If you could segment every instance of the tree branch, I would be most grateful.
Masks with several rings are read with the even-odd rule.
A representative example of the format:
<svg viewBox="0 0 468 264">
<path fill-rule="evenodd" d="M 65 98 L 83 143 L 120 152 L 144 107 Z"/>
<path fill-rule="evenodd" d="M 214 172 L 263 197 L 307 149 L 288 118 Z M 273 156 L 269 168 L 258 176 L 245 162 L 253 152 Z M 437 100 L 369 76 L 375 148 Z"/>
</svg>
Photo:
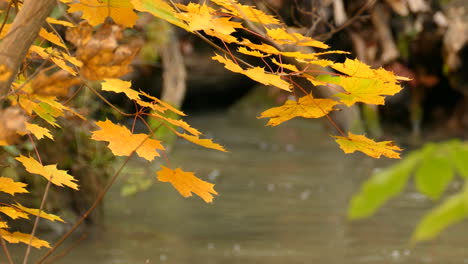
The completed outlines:
<svg viewBox="0 0 468 264">
<path fill-rule="evenodd" d="M 56 0 L 24 0 L 23 6 L 15 18 L 10 28 L 9 33 L 5 36 L 0 44 L 0 65 L 5 65 L 11 73 L 9 79 L 0 83 L 0 97 L 8 93 L 8 91 L 15 77 L 19 67 L 32 43 L 36 38 L 45 20 L 52 10 L 56 3 Z"/>
</svg>

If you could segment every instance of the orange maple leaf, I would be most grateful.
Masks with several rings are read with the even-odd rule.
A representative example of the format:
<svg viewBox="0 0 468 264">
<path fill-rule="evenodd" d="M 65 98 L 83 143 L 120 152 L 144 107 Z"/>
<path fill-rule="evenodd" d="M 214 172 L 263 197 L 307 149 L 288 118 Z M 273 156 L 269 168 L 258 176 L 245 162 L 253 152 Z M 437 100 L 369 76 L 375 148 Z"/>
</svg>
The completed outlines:
<svg viewBox="0 0 468 264">
<path fill-rule="evenodd" d="M 216 143 L 215 143 L 210 139 L 200 139 L 199 136 L 194 136 L 184 133 L 182 133 L 176 132 L 177 135 L 195 144 L 202 146 L 206 148 L 209 148 L 221 151 L 226 152 L 225 148 L 222 146 Z"/>
<path fill-rule="evenodd" d="M 269 122 L 266 124 L 272 126 L 276 126 L 295 117 L 313 118 L 317 118 L 322 117 L 328 114 L 329 112 L 334 110 L 333 107 L 339 102 L 329 99 L 315 99 L 310 94 L 301 98 L 297 101 L 287 100 L 284 105 L 277 107 L 272 108 L 262 112 L 258 118 L 270 118 Z"/>
<path fill-rule="evenodd" d="M 126 127 L 112 123 L 109 119 L 105 121 L 99 121 L 95 124 L 101 128 L 101 130 L 92 132 L 92 140 L 105 141 L 109 142 L 108 146 L 114 155 L 121 156 L 128 156 L 134 151 L 141 157 L 151 161 L 156 157 L 160 156 L 157 150 L 164 150 L 164 147 L 160 143 L 160 141 L 148 138 L 148 135 L 144 134 L 133 134 Z"/>
<path fill-rule="evenodd" d="M 334 136 L 341 149 L 346 153 L 352 153 L 356 151 L 360 151 L 369 156 L 376 158 L 380 158 L 382 155 L 390 158 L 394 158 L 399 159 L 401 154 L 397 152 L 402 150 L 391 141 L 376 142 L 362 135 L 355 135 L 348 131 L 348 137 Z"/>
<path fill-rule="evenodd" d="M 218 194 L 214 189 L 214 184 L 209 183 L 202 180 L 198 178 L 191 172 L 186 172 L 178 168 L 173 170 L 164 166 L 161 166 L 163 169 L 157 172 L 157 179 L 162 182 L 170 182 L 177 191 L 184 197 L 188 197 L 192 196 L 192 192 L 196 194 L 202 198 L 206 203 L 211 203 L 214 197 L 212 196 Z"/>
</svg>

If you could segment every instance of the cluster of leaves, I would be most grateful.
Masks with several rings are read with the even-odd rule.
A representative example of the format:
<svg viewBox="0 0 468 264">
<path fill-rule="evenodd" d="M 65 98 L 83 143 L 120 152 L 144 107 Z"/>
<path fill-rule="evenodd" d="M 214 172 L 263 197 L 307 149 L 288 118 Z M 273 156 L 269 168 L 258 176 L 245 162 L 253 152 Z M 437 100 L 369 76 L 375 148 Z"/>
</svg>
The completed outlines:
<svg viewBox="0 0 468 264">
<path fill-rule="evenodd" d="M 443 203 L 429 212 L 421 221 L 415 230 L 411 240 L 415 242 L 434 238 L 447 227 L 468 217 L 468 185 L 466 181 L 468 177 L 468 143 L 456 140 L 440 143 L 427 143 L 423 148 L 412 151 L 399 162 L 376 173 L 362 185 L 361 191 L 353 197 L 348 213 L 349 218 L 358 219 L 370 216 L 387 201 L 401 193 L 414 173 L 414 184 L 418 192 L 435 201 L 439 200 L 457 174 L 461 176 L 464 183 L 463 189 L 447 198 Z"/>
<path fill-rule="evenodd" d="M 46 138 L 54 139 L 48 127 L 60 127 L 60 118 L 78 118 L 86 121 L 86 116 L 69 105 L 72 99 L 63 100 L 63 96 L 70 94 L 70 87 L 80 85 L 76 93 L 87 88 L 121 114 L 136 121 L 140 121 L 147 126 L 149 132 L 136 134 L 124 126 L 108 120 L 94 122 L 96 130 L 91 131 L 91 139 L 106 142 L 114 155 L 131 157 L 135 152 L 141 158 L 151 161 L 165 149 L 161 141 L 153 137 L 155 130 L 148 125 L 146 118 L 155 119 L 178 136 L 201 146 L 221 151 L 226 151 L 222 146 L 202 137 L 202 133 L 181 119 L 172 119 L 170 113 L 180 116 L 186 115 L 171 105 L 132 86 L 132 82 L 121 80 L 122 76 L 131 71 L 131 63 L 141 46 L 141 40 L 126 37 L 124 30 L 134 26 L 138 18 L 136 11 L 146 12 L 202 37 L 217 46 L 204 36 L 223 44 L 224 55 L 216 54 L 213 59 L 223 64 L 226 69 L 244 75 L 262 84 L 274 86 L 294 94 L 298 101 L 289 100 L 284 105 L 267 110 L 260 114 L 259 118 L 270 118 L 268 125 L 275 126 L 295 117 L 318 118 L 326 116 L 340 104 L 351 106 L 356 103 L 383 104 L 385 96 L 400 92 L 399 80 L 407 80 L 383 69 L 373 69 L 358 60 L 347 59 L 344 63 L 336 63 L 321 57 L 327 54 L 343 54 L 343 51 L 325 51 L 315 52 L 285 51 L 287 46 L 300 46 L 323 50 L 330 48 L 326 44 L 296 32 L 291 32 L 275 18 L 254 7 L 241 4 L 234 0 L 213 0 L 213 6 L 190 3 L 186 5 L 170 3 L 159 0 L 61 0 L 69 13 L 80 12 L 82 20 L 78 23 L 49 17 L 46 22 L 51 31 L 43 28 L 39 32 L 39 44 L 31 46 L 24 62 L 25 68 L 17 75 L 9 93 L 5 98 L 9 106 L 2 111 L 0 145 L 16 144 L 20 139 L 18 135 L 27 135 L 32 142 Z M 169 182 L 185 197 L 196 194 L 207 202 L 211 202 L 217 193 L 211 184 L 199 179 L 192 173 L 163 166 L 157 173 L 157 180 Z M 359 151 L 378 159 L 381 155 L 399 159 L 399 148 L 391 142 L 376 142 L 361 135 L 345 134 L 341 131 L 341 136 L 336 136 L 336 141 L 346 153 Z M 43 176 L 49 184 L 78 189 L 75 179 L 65 171 L 57 169 L 57 164 L 43 165 L 40 156 L 40 151 L 35 149 L 36 158 L 21 155 L 16 158 L 30 173 Z M 103 91 L 122 93 L 138 107 L 137 113 L 126 113 L 112 105 L 102 96 L 97 86 Z M 4 205 L 0 211 L 13 219 L 30 214 L 53 220 L 61 220 L 38 209 L 30 209 L 14 203 Z M 10 242 L 24 242 L 36 247 L 49 246 L 46 242 L 25 234 L 7 232 L 8 223 L 0 219 L 0 232 L 2 238 Z M 295 82 L 295 78 L 302 78 L 316 86 L 324 85 L 336 89 L 335 100 L 328 98 L 315 98 L 312 91 L 307 91 Z M 12 194 L 26 192 L 24 184 L 1 178 L 0 191 Z M 234 55 L 228 45 L 244 56 L 262 61 L 267 68 L 252 65 Z M 0 65 L 0 82 L 8 79 L 12 72 L 4 65 Z M 66 28 L 66 43 L 55 30 L 55 24 Z M 8 22 L 3 24 L 0 38 L 6 38 L 10 34 Z M 257 43 L 247 38 L 236 37 L 246 34 L 262 40 Z M 9 1 L 9 6 L 15 5 L 21 13 L 20 1 Z M 33 62 L 42 61 L 41 66 L 27 68 Z M 297 62 L 299 66 L 282 62 L 287 59 Z M 315 71 L 316 67 L 329 67 L 327 71 Z M 262 29 L 253 31 L 249 26 Z"/>
</svg>

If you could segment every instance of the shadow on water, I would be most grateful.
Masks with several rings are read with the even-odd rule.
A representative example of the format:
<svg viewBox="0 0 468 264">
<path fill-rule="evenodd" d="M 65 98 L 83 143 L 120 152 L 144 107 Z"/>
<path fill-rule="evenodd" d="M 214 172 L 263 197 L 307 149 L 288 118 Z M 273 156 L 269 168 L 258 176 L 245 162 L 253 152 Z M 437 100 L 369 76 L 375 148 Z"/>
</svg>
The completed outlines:
<svg viewBox="0 0 468 264">
<path fill-rule="evenodd" d="M 374 167 L 384 163 L 359 155 L 346 155 L 341 152 L 320 123 L 297 120 L 275 128 L 263 127 L 264 121 L 259 120 L 213 115 L 192 119 L 191 124 L 227 147 L 230 152 L 225 153 L 204 149 L 189 143 L 179 141 L 170 155 L 171 167 L 181 166 L 185 171 L 195 171 L 197 176 L 214 183 L 219 195 L 212 204 L 205 204 L 199 197 L 183 198 L 168 183 L 157 183 L 148 191 L 124 198 L 120 197 L 117 188 L 109 194 L 105 207 L 106 215 L 102 230 L 96 232 L 58 263 L 204 263 L 413 263 L 468 263 L 466 226 L 460 225 L 451 229 L 434 242 L 409 247 L 407 243 L 415 224 L 431 205 L 429 201 L 409 191 L 392 201 L 375 216 L 361 221 L 353 222 L 346 221 L 346 208 L 351 196 Z M 158 165 L 135 161 L 127 172 L 144 174 L 153 178 Z"/>
</svg>

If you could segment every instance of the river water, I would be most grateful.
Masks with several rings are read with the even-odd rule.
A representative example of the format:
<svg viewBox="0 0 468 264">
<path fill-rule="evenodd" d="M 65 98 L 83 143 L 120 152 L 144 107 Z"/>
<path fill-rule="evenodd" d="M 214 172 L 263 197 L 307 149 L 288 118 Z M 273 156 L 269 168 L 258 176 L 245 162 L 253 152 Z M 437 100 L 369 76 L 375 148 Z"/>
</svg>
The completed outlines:
<svg viewBox="0 0 468 264">
<path fill-rule="evenodd" d="M 468 263 L 468 224 L 460 224 L 450 229 L 435 241 L 412 246 L 408 244 L 411 233 L 417 222 L 433 204 L 413 191 L 407 190 L 399 197 L 391 201 L 373 217 L 351 223 L 346 218 L 346 210 L 352 194 L 358 191 L 360 184 L 375 168 L 390 163 L 382 160 L 376 161 L 359 154 L 355 155 L 344 155 L 320 122 L 296 120 L 274 128 L 264 126 L 266 120 L 257 120 L 252 116 L 240 118 L 233 114 L 227 116 L 223 114 L 193 118 L 190 123 L 226 147 L 231 152 L 225 153 L 201 148 L 189 143 L 179 141 L 169 156 L 171 166 L 195 172 L 198 177 L 216 184 L 215 188 L 219 194 L 212 204 L 206 204 L 199 197 L 183 198 L 167 183 L 156 182 L 149 190 L 129 197 L 121 197 L 118 188 L 113 189 L 106 200 L 104 221 L 87 239 L 79 243 L 67 256 L 56 262 L 69 264 L 80 263 L 132 263 L 189 263 L 193 264 L 228 263 L 279 263 L 283 264 L 304 263 L 377 263 Z M 138 174 L 155 179 L 155 172 L 159 165 L 136 161 L 126 170 L 124 177 Z"/>
</svg>

